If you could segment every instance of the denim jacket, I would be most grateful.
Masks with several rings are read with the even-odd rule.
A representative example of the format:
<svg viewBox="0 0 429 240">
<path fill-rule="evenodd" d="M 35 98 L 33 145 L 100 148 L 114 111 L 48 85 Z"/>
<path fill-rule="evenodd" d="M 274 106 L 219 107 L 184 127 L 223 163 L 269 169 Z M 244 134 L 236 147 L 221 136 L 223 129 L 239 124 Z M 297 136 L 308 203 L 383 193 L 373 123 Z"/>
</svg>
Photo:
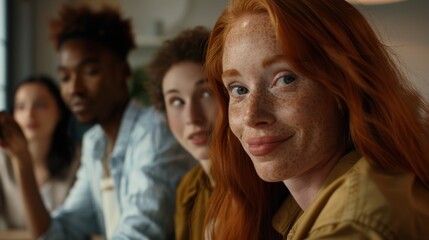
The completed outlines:
<svg viewBox="0 0 429 240">
<path fill-rule="evenodd" d="M 142 108 L 131 102 L 124 113 L 116 142 L 110 158 L 110 168 L 115 187 L 116 195 L 120 213 L 120 218 L 117 230 L 112 239 L 170 239 L 174 234 L 175 195 L 177 186 L 181 178 L 195 163 L 192 157 L 182 149 L 172 135 L 163 117 L 152 108 Z M 81 166 L 78 172 L 77 180 L 63 206 L 54 213 L 49 229 L 41 239 L 88 239 L 93 235 L 105 235 L 100 183 L 103 173 L 103 157 L 107 144 L 107 139 L 100 125 L 96 125 L 85 133 L 83 140 Z"/>
</svg>

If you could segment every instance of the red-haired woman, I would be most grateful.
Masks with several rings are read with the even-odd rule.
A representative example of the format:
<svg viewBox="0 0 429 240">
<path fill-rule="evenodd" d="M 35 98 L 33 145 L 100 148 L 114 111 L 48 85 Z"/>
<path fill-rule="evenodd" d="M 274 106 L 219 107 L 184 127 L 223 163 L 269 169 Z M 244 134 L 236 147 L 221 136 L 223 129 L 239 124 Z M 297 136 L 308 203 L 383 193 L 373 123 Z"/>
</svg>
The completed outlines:
<svg viewBox="0 0 429 240">
<path fill-rule="evenodd" d="M 351 5 L 343 0 L 234 0 L 224 11 L 212 31 L 206 62 L 207 74 L 222 107 L 215 128 L 212 148 L 213 172 L 217 184 L 212 196 L 213 201 L 206 220 L 209 238 L 218 239 L 416 239 L 429 234 L 426 224 L 429 220 L 429 182 L 428 105 L 399 72 L 388 52 L 362 15 Z M 279 208 L 277 203 L 284 190 L 266 182 L 283 182 L 289 193 Z"/>
</svg>

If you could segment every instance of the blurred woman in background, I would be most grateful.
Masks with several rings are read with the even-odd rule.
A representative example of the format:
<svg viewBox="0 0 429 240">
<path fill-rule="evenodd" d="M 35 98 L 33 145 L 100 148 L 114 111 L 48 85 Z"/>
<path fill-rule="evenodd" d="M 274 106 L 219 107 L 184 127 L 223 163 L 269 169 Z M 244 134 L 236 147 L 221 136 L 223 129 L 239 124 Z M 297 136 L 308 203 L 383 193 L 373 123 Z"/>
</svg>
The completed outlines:
<svg viewBox="0 0 429 240">
<path fill-rule="evenodd" d="M 70 113 L 62 100 L 58 87 L 51 78 L 44 76 L 31 76 L 20 83 L 15 90 L 12 112 L 13 117 L 21 129 L 25 137 L 27 145 L 26 150 L 30 154 L 34 171 L 42 198 L 45 205 L 51 212 L 62 204 L 75 178 L 75 173 L 78 167 L 78 149 L 68 133 Z M 12 165 L 14 161 L 9 161 L 7 151 L 0 151 L 0 218 L 3 222 L 5 228 L 25 228 L 25 212 L 20 192 L 17 188 Z M 9 126 L 1 126 L 4 128 Z"/>
</svg>

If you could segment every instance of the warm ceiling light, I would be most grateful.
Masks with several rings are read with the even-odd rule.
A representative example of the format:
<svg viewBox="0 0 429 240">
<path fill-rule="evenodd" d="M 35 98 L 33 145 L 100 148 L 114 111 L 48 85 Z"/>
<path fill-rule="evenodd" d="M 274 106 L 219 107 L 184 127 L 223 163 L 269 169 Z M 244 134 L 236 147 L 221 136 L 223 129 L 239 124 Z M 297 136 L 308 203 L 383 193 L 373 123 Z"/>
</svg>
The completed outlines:
<svg viewBox="0 0 429 240">
<path fill-rule="evenodd" d="M 405 1 L 403 0 L 347 0 L 351 3 L 356 4 L 376 5 L 374 4 L 385 4 L 398 2 Z"/>
</svg>

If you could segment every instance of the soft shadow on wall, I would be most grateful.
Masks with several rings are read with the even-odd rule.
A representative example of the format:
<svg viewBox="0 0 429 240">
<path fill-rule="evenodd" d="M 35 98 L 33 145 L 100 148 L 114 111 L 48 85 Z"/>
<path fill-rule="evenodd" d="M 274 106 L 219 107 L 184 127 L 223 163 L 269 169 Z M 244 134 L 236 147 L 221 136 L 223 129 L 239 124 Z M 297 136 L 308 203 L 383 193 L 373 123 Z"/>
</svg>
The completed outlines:
<svg viewBox="0 0 429 240">
<path fill-rule="evenodd" d="M 428 29 L 429 15 L 427 11 L 429 8 L 429 1 L 423 0 L 403 0 L 388 4 L 363 5 L 359 4 L 355 5 L 368 19 L 385 44 L 390 48 L 392 53 L 405 74 L 419 92 L 429 101 L 429 70 L 428 66 L 429 58 L 429 33 Z M 355 1 L 364 1 L 362 0 L 352 0 Z"/>
</svg>

